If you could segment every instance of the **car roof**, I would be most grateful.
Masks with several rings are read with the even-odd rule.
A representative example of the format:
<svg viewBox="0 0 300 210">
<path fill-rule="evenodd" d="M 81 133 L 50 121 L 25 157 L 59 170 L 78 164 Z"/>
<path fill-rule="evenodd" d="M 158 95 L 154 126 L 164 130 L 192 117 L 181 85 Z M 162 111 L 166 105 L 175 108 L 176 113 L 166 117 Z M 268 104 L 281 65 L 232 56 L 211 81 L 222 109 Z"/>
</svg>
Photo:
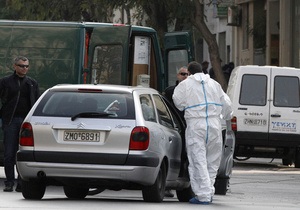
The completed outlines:
<svg viewBox="0 0 300 210">
<path fill-rule="evenodd" d="M 152 88 L 140 86 L 130 86 L 120 85 L 100 84 L 60 84 L 49 88 L 50 91 L 54 90 L 52 91 L 78 91 L 79 89 L 86 90 L 94 91 L 98 90 L 113 91 L 128 93 L 131 93 L 135 91 L 141 91 L 151 93 L 159 93 L 158 91 Z"/>
</svg>

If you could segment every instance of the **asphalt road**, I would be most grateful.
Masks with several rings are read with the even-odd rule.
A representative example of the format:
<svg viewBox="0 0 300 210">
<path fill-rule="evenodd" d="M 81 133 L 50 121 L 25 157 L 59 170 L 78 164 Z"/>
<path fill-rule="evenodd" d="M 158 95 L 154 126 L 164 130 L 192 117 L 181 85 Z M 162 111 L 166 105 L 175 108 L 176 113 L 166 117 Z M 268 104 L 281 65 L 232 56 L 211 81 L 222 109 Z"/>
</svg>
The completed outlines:
<svg viewBox="0 0 300 210">
<path fill-rule="evenodd" d="M 194 209 L 228 209 L 233 210 L 237 209 L 248 210 L 258 210 L 262 209 L 266 210 L 273 209 L 283 210 L 296 209 L 300 209 L 300 170 L 293 167 L 283 166 L 280 160 L 274 160 L 271 164 L 269 159 L 251 159 L 245 162 L 235 162 L 235 164 L 230 182 L 230 188 L 225 196 L 220 195 L 216 195 L 212 204 L 207 206 L 194 205 L 187 203 L 181 203 L 175 198 L 167 198 L 161 203 L 146 203 L 144 202 L 140 191 L 129 191 L 125 190 L 119 191 L 111 191 L 107 190 L 100 194 L 88 197 L 83 200 L 70 200 L 66 198 L 61 187 L 48 187 L 44 197 L 41 201 L 35 201 L 25 200 L 20 193 L 15 192 L 9 193 L 5 193 L 0 188 L 0 209 L 74 209 L 98 209 L 113 210 L 117 209 L 128 210 L 142 209 L 145 210 L 150 209 L 161 210 L 173 209 L 171 210 Z M 0 168 L 0 187 L 3 188 L 4 175 L 3 168 Z"/>
</svg>

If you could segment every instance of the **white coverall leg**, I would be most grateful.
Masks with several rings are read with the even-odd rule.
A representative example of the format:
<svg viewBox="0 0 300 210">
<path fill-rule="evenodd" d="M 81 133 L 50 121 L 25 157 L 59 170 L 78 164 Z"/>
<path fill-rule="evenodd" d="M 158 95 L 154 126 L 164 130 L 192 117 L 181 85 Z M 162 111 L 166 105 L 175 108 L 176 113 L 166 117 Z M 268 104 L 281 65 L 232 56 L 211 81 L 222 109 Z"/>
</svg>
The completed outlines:
<svg viewBox="0 0 300 210">
<path fill-rule="evenodd" d="M 191 119 L 193 118 L 187 120 L 186 140 L 187 140 L 186 144 L 188 157 L 189 161 L 189 170 L 190 178 L 192 189 L 195 194 L 200 201 L 205 202 L 210 202 L 215 191 L 214 186 L 216 176 L 219 165 L 221 160 L 222 146 L 222 136 L 219 135 L 221 127 L 220 122 L 218 118 L 204 119 Z"/>
</svg>

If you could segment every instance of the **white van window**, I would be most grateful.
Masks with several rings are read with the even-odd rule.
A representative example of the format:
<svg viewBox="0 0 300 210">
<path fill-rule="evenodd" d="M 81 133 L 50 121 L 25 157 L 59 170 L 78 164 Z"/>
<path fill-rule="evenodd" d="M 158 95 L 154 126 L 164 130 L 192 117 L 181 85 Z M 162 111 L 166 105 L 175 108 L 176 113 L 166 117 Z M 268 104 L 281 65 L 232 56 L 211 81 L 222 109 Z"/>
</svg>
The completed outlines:
<svg viewBox="0 0 300 210">
<path fill-rule="evenodd" d="M 299 81 L 298 77 L 286 76 L 276 76 L 274 80 L 274 101 L 273 99 L 274 106 L 279 107 L 299 107 L 300 103 L 299 94 Z"/>
<path fill-rule="evenodd" d="M 249 105 L 264 106 L 266 105 L 267 89 L 267 76 L 265 75 L 261 75 L 245 74 L 242 79 L 240 95 L 239 103 L 242 105 Z"/>
</svg>

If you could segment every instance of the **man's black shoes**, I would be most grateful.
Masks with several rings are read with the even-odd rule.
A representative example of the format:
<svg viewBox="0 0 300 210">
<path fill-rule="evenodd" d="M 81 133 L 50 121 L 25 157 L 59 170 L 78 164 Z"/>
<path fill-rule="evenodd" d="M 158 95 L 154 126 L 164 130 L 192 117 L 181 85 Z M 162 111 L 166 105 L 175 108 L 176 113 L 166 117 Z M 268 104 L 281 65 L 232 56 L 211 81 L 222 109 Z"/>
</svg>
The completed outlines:
<svg viewBox="0 0 300 210">
<path fill-rule="evenodd" d="M 13 190 L 13 185 L 6 185 L 4 189 L 2 190 L 5 192 L 12 192 Z"/>
<path fill-rule="evenodd" d="M 6 184 L 4 189 L 2 190 L 5 192 L 12 192 L 13 190 L 13 185 L 9 184 Z M 22 189 L 20 184 L 17 184 L 16 188 L 15 189 L 16 192 L 22 192 Z"/>
</svg>

